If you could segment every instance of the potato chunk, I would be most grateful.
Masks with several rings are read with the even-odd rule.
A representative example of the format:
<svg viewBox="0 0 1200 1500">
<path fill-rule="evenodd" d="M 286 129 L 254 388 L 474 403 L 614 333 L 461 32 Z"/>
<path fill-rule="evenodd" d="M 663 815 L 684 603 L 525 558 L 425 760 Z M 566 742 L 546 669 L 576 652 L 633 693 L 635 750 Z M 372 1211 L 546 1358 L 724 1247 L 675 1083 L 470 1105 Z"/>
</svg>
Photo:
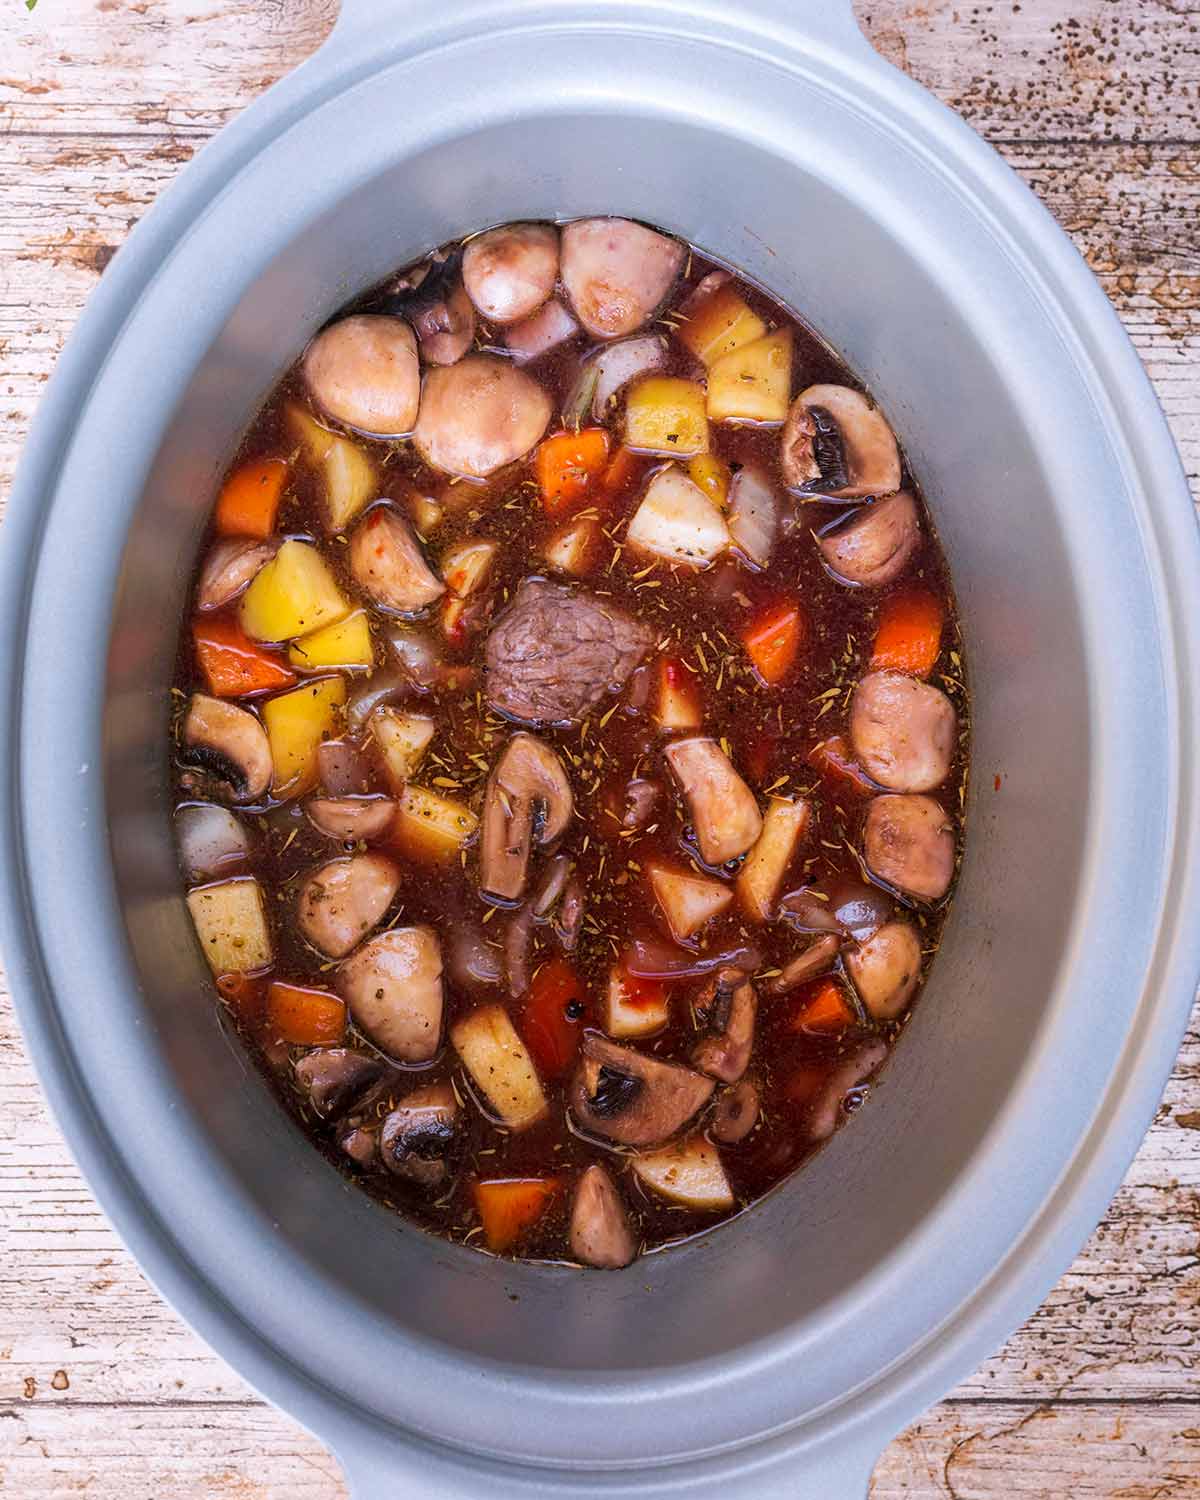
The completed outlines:
<svg viewBox="0 0 1200 1500">
<path fill-rule="evenodd" d="M 618 1040 L 649 1036 L 663 1029 L 669 1021 L 669 989 L 662 982 L 642 979 L 631 975 L 619 964 L 612 967 L 606 992 L 603 1014 L 603 1028 L 608 1035 Z"/>
<path fill-rule="evenodd" d="M 466 804 L 441 795 L 429 789 L 409 783 L 399 800 L 391 836 L 392 842 L 401 850 L 414 858 L 440 863 L 456 858 L 459 850 L 478 826 L 478 818 Z"/>
<path fill-rule="evenodd" d="M 734 893 L 718 880 L 694 875 L 656 862 L 645 866 L 648 880 L 676 940 L 689 940 L 711 919 L 730 905 Z"/>
<path fill-rule="evenodd" d="M 410 779 L 416 772 L 435 734 L 436 727 L 433 719 L 426 715 L 416 714 L 385 706 L 375 710 L 369 721 L 369 730 L 381 757 L 387 778 L 395 791 L 402 792 Z"/>
<path fill-rule="evenodd" d="M 548 1112 L 547 1101 L 531 1057 L 503 1007 L 490 1004 L 476 1009 L 451 1027 L 451 1040 L 473 1081 L 503 1124 L 512 1130 L 521 1130 L 537 1122 Z"/>
<path fill-rule="evenodd" d="M 737 881 L 739 903 L 748 915 L 762 922 L 771 920 L 779 889 L 798 844 L 809 825 L 810 805 L 802 799 L 791 801 L 773 797 L 768 803 L 761 834 L 745 860 Z"/>
<path fill-rule="evenodd" d="M 689 457 L 708 450 L 709 439 L 704 387 L 699 383 L 674 377 L 648 376 L 638 381 L 630 388 L 626 400 L 625 444 L 636 451 L 667 456 Z"/>
<path fill-rule="evenodd" d="M 294 641 L 288 651 L 289 661 L 301 670 L 364 669 L 371 667 L 374 661 L 374 651 L 366 610 L 359 609 L 339 620 Z"/>
<path fill-rule="evenodd" d="M 272 791 L 276 798 L 298 796 L 312 788 L 318 780 L 317 752 L 322 742 L 335 737 L 339 712 L 346 699 L 345 683 L 341 677 L 332 677 L 305 684 L 268 700 L 262 709 L 273 761 Z"/>
<path fill-rule="evenodd" d="M 601 536 L 600 522 L 593 516 L 580 516 L 554 531 L 542 545 L 542 555 L 550 567 L 569 576 L 582 577 L 590 571 L 597 557 Z"/>
<path fill-rule="evenodd" d="M 679 467 L 669 466 L 654 475 L 638 508 L 631 520 L 627 532 L 629 545 L 672 561 L 703 567 L 710 565 L 729 546 L 729 533 L 721 510 Z"/>
<path fill-rule="evenodd" d="M 717 1149 L 704 1136 L 694 1136 L 689 1139 L 633 1158 L 632 1171 L 644 1184 L 671 1201 L 701 1211 L 727 1211 L 734 1206 L 734 1198 Z"/>
<path fill-rule="evenodd" d="M 732 285 L 725 284 L 699 302 L 687 306 L 688 321 L 678 330 L 679 340 L 709 368 L 725 355 L 766 335 L 766 324 L 748 305 Z"/>
<path fill-rule="evenodd" d="M 374 464 L 363 450 L 351 440 L 322 426 L 299 405 L 290 404 L 285 413 L 287 424 L 300 443 L 304 457 L 310 466 L 320 471 L 324 487 L 323 502 L 328 531 L 335 532 L 342 530 L 375 498 L 377 482 Z"/>
<path fill-rule="evenodd" d="M 263 896 L 258 881 L 252 877 L 241 877 L 191 890 L 187 896 L 187 902 L 199 940 L 214 976 L 248 972 L 267 967 L 273 960 L 272 946 L 266 919 Z"/>
<path fill-rule="evenodd" d="M 306 635 L 346 615 L 350 609 L 322 555 L 311 544 L 290 539 L 283 543 L 273 559 L 261 568 L 243 596 L 240 608 L 240 621 L 247 634 L 261 641 L 278 642 Z"/>
<path fill-rule="evenodd" d="M 709 372 L 707 414 L 712 421 L 746 421 L 780 425 L 787 417 L 791 387 L 792 353 L 792 331 L 786 328 L 738 348 L 718 359 Z"/>
</svg>

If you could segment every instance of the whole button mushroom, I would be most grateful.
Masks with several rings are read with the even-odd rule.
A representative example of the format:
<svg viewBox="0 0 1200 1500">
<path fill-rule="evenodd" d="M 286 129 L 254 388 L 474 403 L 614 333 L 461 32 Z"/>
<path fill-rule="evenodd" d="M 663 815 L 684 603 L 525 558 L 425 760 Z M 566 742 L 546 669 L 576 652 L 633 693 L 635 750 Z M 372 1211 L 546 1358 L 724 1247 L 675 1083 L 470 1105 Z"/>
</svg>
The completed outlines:
<svg viewBox="0 0 1200 1500">
<path fill-rule="evenodd" d="M 346 1002 L 356 1026 L 384 1053 L 400 1062 L 413 1064 L 431 1061 L 440 1046 L 443 1009 L 443 983 L 440 944 L 432 927 L 396 927 L 367 940 L 339 969 L 335 987 Z"/>
<path fill-rule="evenodd" d="M 561 270 L 564 287 L 583 327 L 596 338 L 614 339 L 634 332 L 655 314 L 674 285 L 683 264 L 685 250 L 679 242 L 635 222 L 620 218 L 596 218 L 576 221 L 563 228 Z"/>
<path fill-rule="evenodd" d="M 366 853 L 332 860 L 320 868 L 305 883 L 298 898 L 297 921 L 304 938 L 328 957 L 341 958 L 376 927 L 386 913 L 399 886 L 399 873 L 394 863 L 383 855 Z"/>
<path fill-rule="evenodd" d="M 928 792 L 941 784 L 949 773 L 957 736 L 957 715 L 949 699 L 939 689 L 898 672 L 885 670 L 867 674 L 855 688 L 850 711 L 850 731 L 853 748 L 864 770 L 881 785 L 895 792 Z"/>
<path fill-rule="evenodd" d="M 896 918 L 886 923 L 857 946 L 849 949 L 844 956 L 845 967 L 866 1010 L 877 1021 L 895 1020 L 906 1008 L 919 982 L 922 956 L 919 936 L 910 922 Z"/>
<path fill-rule="evenodd" d="M 386 437 L 402 437 L 411 433 L 419 411 L 420 381 L 417 342 L 410 326 L 401 319 L 384 315 L 363 314 L 347 317 L 327 327 L 312 341 L 303 359 L 303 373 L 310 395 L 327 415 L 365 434 Z"/>
<path fill-rule="evenodd" d="M 515 323 L 531 315 L 547 301 L 556 286 L 559 264 L 559 236 L 554 226 L 538 223 L 516 223 L 492 229 L 470 240 L 464 248 L 462 266 L 463 285 L 474 306 L 484 318 L 499 324 Z"/>
<path fill-rule="evenodd" d="M 864 830 L 864 858 L 872 876 L 898 891 L 920 901 L 933 902 L 942 899 L 951 885 L 955 861 L 955 841 L 953 823 L 936 799 L 922 795 L 889 794 L 876 797 L 868 809 Z"/>
<path fill-rule="evenodd" d="M 527 455 L 543 436 L 553 411 L 550 395 L 530 376 L 499 356 L 479 354 L 466 356 L 453 365 L 431 369 L 425 377 L 413 440 L 420 455 L 433 467 L 451 475 L 481 479 Z"/>
</svg>

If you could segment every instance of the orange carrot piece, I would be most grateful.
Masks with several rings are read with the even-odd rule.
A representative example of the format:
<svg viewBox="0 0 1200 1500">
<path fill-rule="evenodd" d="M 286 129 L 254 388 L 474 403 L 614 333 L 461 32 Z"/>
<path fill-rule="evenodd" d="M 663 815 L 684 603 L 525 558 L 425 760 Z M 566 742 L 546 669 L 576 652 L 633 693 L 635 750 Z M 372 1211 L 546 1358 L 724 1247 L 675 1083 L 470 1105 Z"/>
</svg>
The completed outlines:
<svg viewBox="0 0 1200 1500">
<path fill-rule="evenodd" d="M 535 458 L 535 472 L 542 494 L 543 505 L 549 514 L 557 516 L 573 505 L 590 497 L 597 491 L 608 462 L 608 432 L 602 428 L 588 428 L 575 432 L 562 432 L 545 439 L 538 448 Z"/>
<path fill-rule="evenodd" d="M 234 470 L 225 481 L 215 511 L 215 523 L 219 534 L 245 536 L 267 539 L 273 533 L 285 483 L 288 476 L 288 465 L 284 460 L 270 459 L 249 462 Z"/>
<path fill-rule="evenodd" d="M 565 958 L 555 956 L 542 965 L 534 975 L 519 1021 L 518 1029 L 539 1071 L 544 1077 L 555 1078 L 565 1072 L 574 1062 L 588 1015 L 586 992 L 573 968 Z"/>
<path fill-rule="evenodd" d="M 206 618 L 202 616 L 193 621 L 193 636 L 197 658 L 211 694 L 218 697 L 240 697 L 286 687 L 298 681 L 296 675 L 278 656 L 247 636 L 235 619 L 228 617 Z"/>
<path fill-rule="evenodd" d="M 769 686 L 776 686 L 783 682 L 794 667 L 807 632 L 807 623 L 803 609 L 798 602 L 793 601 L 771 606 L 757 615 L 742 633 L 742 641 L 760 678 Z"/>
<path fill-rule="evenodd" d="M 871 795 L 880 790 L 857 764 L 850 749 L 842 735 L 835 735 L 822 740 L 808 752 L 806 759 L 835 790 L 848 790 L 858 795 Z"/>
<path fill-rule="evenodd" d="M 932 671 L 940 653 L 945 610 L 938 597 L 924 589 L 914 588 L 894 594 L 886 600 L 881 608 L 870 665 L 872 669 L 889 669 L 924 678 Z"/>
<path fill-rule="evenodd" d="M 265 1008 L 265 975 L 239 972 L 219 976 L 216 981 L 217 990 L 236 1020 L 252 1032 L 261 1025 Z"/>
<path fill-rule="evenodd" d="M 316 1046 L 335 1045 L 343 1041 L 346 1022 L 345 1006 L 342 1000 L 328 991 L 273 980 L 268 988 L 266 1005 L 268 1028 L 289 1044 Z"/>
<path fill-rule="evenodd" d="M 561 1181 L 554 1177 L 479 1181 L 473 1183 L 473 1196 L 483 1224 L 485 1239 L 488 1249 L 498 1252 L 509 1249 L 542 1214 L 561 1189 Z"/>
<path fill-rule="evenodd" d="M 856 1017 L 842 987 L 833 978 L 825 977 L 812 982 L 801 991 L 800 998 L 788 1023 L 789 1029 L 796 1032 L 827 1034 L 843 1031 Z"/>
</svg>

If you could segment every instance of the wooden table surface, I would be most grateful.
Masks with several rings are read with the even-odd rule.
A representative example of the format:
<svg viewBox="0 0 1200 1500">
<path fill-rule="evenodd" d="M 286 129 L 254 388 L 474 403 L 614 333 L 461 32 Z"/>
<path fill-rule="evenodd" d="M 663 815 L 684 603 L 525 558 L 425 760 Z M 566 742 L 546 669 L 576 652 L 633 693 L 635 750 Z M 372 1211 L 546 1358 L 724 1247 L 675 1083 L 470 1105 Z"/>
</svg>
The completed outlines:
<svg viewBox="0 0 1200 1500">
<path fill-rule="evenodd" d="M 332 1500 L 346 1494 L 336 1463 L 288 1418 L 265 1405 L 160 1302 L 99 1212 L 46 1111 L 0 985 L 0 1494 L 22 1500 L 82 1494 L 104 1500 Z M 1179 442 L 1195 495 L 1200 492 L 1200 13 L 1195 0 L 858 0 L 861 20 L 879 49 L 965 115 L 1043 197 L 1103 283 L 1150 372 Z M 319 44 L 333 22 L 336 0 L 43 0 L 29 13 L 22 0 L 0 0 L 0 495 L 5 494 L 33 408 L 81 305 L 131 226 L 208 136 Z M 1195 1018 L 1156 1121 L 1105 1219 L 1043 1307 L 981 1369 L 891 1445 L 876 1469 L 874 1499 L 1014 1500 L 1018 1497 L 1143 1500 L 1200 1496 L 1200 1029 Z"/>
</svg>

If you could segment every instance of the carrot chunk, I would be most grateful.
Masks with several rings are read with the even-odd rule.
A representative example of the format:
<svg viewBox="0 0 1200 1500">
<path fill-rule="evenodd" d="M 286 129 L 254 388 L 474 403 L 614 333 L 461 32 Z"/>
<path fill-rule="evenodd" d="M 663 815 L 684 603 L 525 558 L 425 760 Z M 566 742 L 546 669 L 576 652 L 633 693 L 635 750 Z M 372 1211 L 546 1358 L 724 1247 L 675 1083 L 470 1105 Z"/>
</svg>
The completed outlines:
<svg viewBox="0 0 1200 1500">
<path fill-rule="evenodd" d="M 560 1179 L 554 1177 L 477 1181 L 473 1185 L 473 1195 L 484 1229 L 485 1242 L 490 1250 L 498 1252 L 509 1249 L 531 1225 L 538 1220 L 562 1187 Z"/>
<path fill-rule="evenodd" d="M 296 674 L 288 668 L 278 656 L 247 636 L 235 619 L 228 617 L 200 618 L 193 622 L 193 638 L 198 662 L 211 694 L 218 697 L 240 697 L 287 687 L 297 681 Z"/>
<path fill-rule="evenodd" d="M 288 465 L 284 460 L 270 459 L 243 464 L 228 477 L 222 489 L 215 511 L 216 529 L 223 535 L 249 536 L 266 540 L 273 533 L 285 483 L 288 476 Z"/>
<path fill-rule="evenodd" d="M 797 1032 L 827 1034 L 840 1032 L 855 1020 L 854 1012 L 841 985 L 828 976 L 812 982 L 801 990 L 799 1000 L 788 1023 L 788 1029 Z"/>
<path fill-rule="evenodd" d="M 523 1007 L 518 1029 L 541 1075 L 548 1078 L 558 1077 L 570 1068 L 576 1056 L 588 1011 L 586 992 L 570 963 L 563 957 L 554 957 L 540 967 L 534 976 Z"/>
<path fill-rule="evenodd" d="M 806 618 L 800 603 L 793 601 L 771 606 L 756 616 L 742 633 L 742 640 L 756 672 L 766 685 L 775 686 L 783 682 L 795 665 L 807 632 Z"/>
<path fill-rule="evenodd" d="M 535 472 L 541 491 L 544 508 L 550 515 L 558 515 L 597 492 L 608 463 L 608 432 L 602 428 L 588 428 L 575 432 L 562 432 L 545 439 L 538 448 L 535 460 Z"/>
<path fill-rule="evenodd" d="M 935 595 L 924 589 L 913 588 L 891 595 L 881 608 L 871 661 L 872 669 L 889 669 L 924 678 L 932 671 L 940 653 L 944 619 L 944 606 Z"/>
<path fill-rule="evenodd" d="M 343 1041 L 346 1021 L 344 1001 L 327 991 L 273 980 L 268 989 L 266 1006 L 268 1028 L 289 1044 L 314 1046 L 335 1045 Z"/>
</svg>

